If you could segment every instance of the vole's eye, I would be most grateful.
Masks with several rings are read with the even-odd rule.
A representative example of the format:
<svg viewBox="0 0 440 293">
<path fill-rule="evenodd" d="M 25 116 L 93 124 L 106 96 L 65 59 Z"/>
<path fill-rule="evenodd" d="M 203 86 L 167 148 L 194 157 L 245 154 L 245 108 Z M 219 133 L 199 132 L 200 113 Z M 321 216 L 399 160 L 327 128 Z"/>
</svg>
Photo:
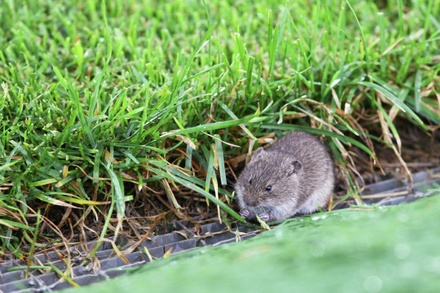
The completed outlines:
<svg viewBox="0 0 440 293">
<path fill-rule="evenodd" d="M 270 185 L 266 186 L 266 191 L 269 191 L 269 193 L 272 189 L 272 187 L 273 186 Z"/>
<path fill-rule="evenodd" d="M 252 184 L 252 178 L 249 179 L 249 184 Z"/>
</svg>

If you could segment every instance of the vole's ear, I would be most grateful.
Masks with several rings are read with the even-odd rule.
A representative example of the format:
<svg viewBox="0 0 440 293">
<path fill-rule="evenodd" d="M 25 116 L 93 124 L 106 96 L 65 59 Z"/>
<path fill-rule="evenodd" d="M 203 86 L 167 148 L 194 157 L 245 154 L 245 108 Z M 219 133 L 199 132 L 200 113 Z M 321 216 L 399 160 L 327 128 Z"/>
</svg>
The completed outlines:
<svg viewBox="0 0 440 293">
<path fill-rule="evenodd" d="M 287 176 L 291 176 L 293 174 L 298 172 L 302 167 L 301 161 L 295 160 L 288 165 Z"/>
<path fill-rule="evenodd" d="M 248 163 L 252 163 L 256 161 L 260 160 L 265 156 L 266 152 L 264 149 L 265 148 L 259 147 L 254 153 L 251 158 L 250 162 Z"/>
</svg>

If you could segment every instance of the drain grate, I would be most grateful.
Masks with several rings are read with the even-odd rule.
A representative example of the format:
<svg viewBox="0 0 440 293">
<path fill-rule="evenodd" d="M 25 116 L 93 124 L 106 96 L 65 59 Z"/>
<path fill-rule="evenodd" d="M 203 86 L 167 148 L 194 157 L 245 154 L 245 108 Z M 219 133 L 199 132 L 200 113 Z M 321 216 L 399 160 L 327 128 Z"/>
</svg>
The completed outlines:
<svg viewBox="0 0 440 293">
<path fill-rule="evenodd" d="M 150 262 L 149 256 L 141 250 L 146 248 L 152 258 L 162 258 L 167 251 L 172 251 L 173 254 L 204 246 L 210 246 L 233 242 L 255 236 L 259 232 L 252 228 L 241 224 L 235 224 L 230 231 L 226 226 L 219 223 L 204 224 L 197 227 L 188 222 L 174 222 L 175 232 L 154 237 L 150 240 L 146 240 L 141 243 L 137 251 L 123 255 L 128 260 L 128 264 L 115 254 L 111 244 L 107 241 L 102 244 L 93 261 L 94 267 L 100 268 L 96 271 L 92 268 L 92 264 L 85 266 L 80 265 L 88 256 L 88 252 L 97 242 L 89 242 L 86 247 L 79 246 L 71 248 L 72 268 L 73 281 L 79 285 L 85 285 L 115 277 L 126 272 L 127 268 L 138 266 Z M 45 292 L 64 289 L 72 286 L 52 271 L 46 272 L 51 268 L 55 267 L 64 272 L 67 268 L 65 258 L 56 251 L 47 253 L 34 256 L 38 261 L 33 262 L 42 264 L 41 268 L 32 268 L 29 272 L 30 277 L 25 279 L 26 265 L 23 261 L 17 260 L 7 261 L 0 264 L 0 292 Z M 392 179 L 367 186 L 362 195 L 367 198 L 363 201 L 368 204 L 393 205 L 411 201 L 430 195 L 430 189 L 434 186 L 440 186 L 440 167 L 427 172 L 415 173 L 412 192 L 408 193 L 408 183 Z M 123 250 L 131 245 L 127 239 L 121 237 L 116 244 Z"/>
<path fill-rule="evenodd" d="M 367 186 L 362 194 L 366 198 L 362 201 L 366 204 L 387 205 L 397 205 L 403 203 L 408 203 L 420 198 L 426 197 L 431 195 L 430 189 L 436 186 L 440 188 L 440 168 L 436 168 L 429 171 L 415 173 L 413 176 L 413 184 L 411 192 L 409 192 L 409 184 L 405 181 L 393 179 L 386 180 L 373 184 Z M 379 197 L 367 198 L 370 195 L 377 195 Z"/>
<path fill-rule="evenodd" d="M 152 258 L 162 258 L 166 252 L 178 253 L 198 247 L 218 245 L 244 239 L 255 236 L 258 232 L 254 229 L 237 223 L 230 231 L 225 225 L 218 223 L 205 224 L 195 228 L 191 223 L 179 222 L 174 223 L 175 232 L 154 237 L 150 240 L 143 241 L 139 246 L 140 250 L 123 255 L 129 261 L 129 265 L 116 255 L 110 242 L 104 242 L 96 254 L 99 270 L 95 272 L 91 264 L 82 267 L 81 263 L 88 257 L 87 253 L 97 242 L 89 242 L 86 248 L 73 247 L 70 252 L 72 259 L 71 263 L 75 264 L 72 269 L 73 281 L 79 285 L 84 285 L 115 277 L 127 271 L 125 269 L 150 262 L 149 256 L 141 250 L 146 248 Z M 53 272 L 44 272 L 44 268 L 30 269 L 30 278 L 25 278 L 26 265 L 22 260 L 5 261 L 0 264 L 0 292 L 43 292 L 51 290 L 58 290 L 71 287 L 69 283 L 61 280 L 59 275 Z M 64 272 L 67 268 L 65 258 L 56 251 L 52 251 L 46 254 L 41 254 L 34 256 L 39 260 L 34 262 L 42 264 L 48 268 L 55 267 Z M 132 245 L 126 238 L 121 237 L 116 244 L 123 250 Z"/>
</svg>

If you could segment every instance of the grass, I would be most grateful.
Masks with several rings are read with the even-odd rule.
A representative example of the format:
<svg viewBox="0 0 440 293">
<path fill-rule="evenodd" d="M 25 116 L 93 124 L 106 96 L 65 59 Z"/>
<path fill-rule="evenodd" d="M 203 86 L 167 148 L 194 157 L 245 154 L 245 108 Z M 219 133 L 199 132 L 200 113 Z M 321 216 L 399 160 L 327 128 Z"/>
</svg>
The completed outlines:
<svg viewBox="0 0 440 293">
<path fill-rule="evenodd" d="M 375 144 L 391 147 L 404 166 L 400 147 L 401 137 L 395 122 L 398 117 L 416 125 L 426 132 L 434 131 L 440 123 L 439 74 L 440 4 L 436 1 L 388 1 L 380 7 L 374 1 L 333 1 L 331 6 L 323 1 L 238 1 L 233 4 L 223 1 L 50 1 L 6 0 L 0 8 L 0 113 L 1 117 L 0 152 L 0 257 L 25 257 L 36 250 L 67 245 L 76 238 L 67 235 L 91 233 L 93 237 L 117 234 L 125 223 L 139 221 L 134 207 L 142 206 L 149 226 L 154 227 L 158 219 L 174 214 L 180 217 L 195 216 L 198 210 L 193 204 L 219 210 L 219 217 L 241 219 L 231 207 L 232 197 L 229 187 L 242 157 L 257 139 L 269 134 L 299 129 L 325 136 L 341 171 L 346 177 L 346 196 L 355 196 L 358 189 L 355 157 L 351 150 L 358 147 L 375 160 Z M 126 233 L 139 233 L 131 226 Z"/>
</svg>

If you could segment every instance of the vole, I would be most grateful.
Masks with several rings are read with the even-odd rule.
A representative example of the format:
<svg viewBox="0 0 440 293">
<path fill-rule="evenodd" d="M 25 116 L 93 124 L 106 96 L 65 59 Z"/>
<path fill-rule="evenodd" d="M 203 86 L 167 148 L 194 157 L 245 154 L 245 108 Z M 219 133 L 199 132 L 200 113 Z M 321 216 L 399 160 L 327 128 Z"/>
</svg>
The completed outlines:
<svg viewBox="0 0 440 293">
<path fill-rule="evenodd" d="M 259 147 L 254 153 L 249 162 L 238 178 L 235 187 L 241 216 L 248 220 L 254 219 L 257 214 L 264 222 L 277 222 L 298 214 L 307 214 L 315 212 L 318 208 L 323 207 L 329 202 L 334 186 L 334 166 L 332 158 L 324 144 L 316 137 L 305 132 L 295 131 L 283 136 L 266 148 Z"/>
</svg>

